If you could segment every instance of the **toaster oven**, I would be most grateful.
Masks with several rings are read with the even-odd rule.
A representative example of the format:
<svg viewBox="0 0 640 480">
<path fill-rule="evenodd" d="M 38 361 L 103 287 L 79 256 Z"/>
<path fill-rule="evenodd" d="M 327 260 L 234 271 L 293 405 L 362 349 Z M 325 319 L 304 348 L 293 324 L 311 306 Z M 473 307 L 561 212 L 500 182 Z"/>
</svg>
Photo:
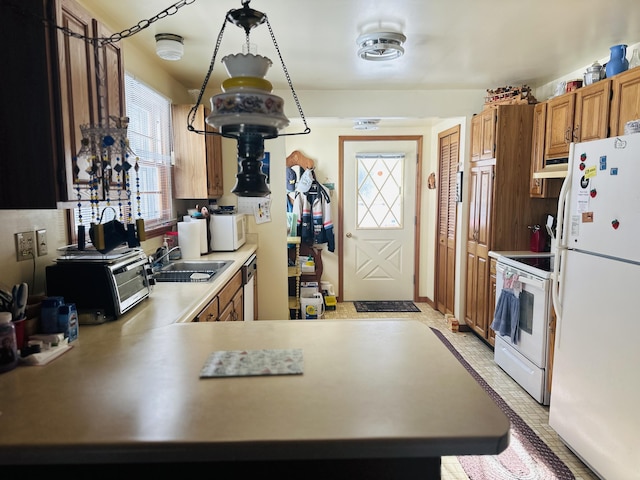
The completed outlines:
<svg viewBox="0 0 640 480">
<path fill-rule="evenodd" d="M 151 292 L 151 268 L 148 258 L 141 249 L 126 249 L 125 251 L 104 255 L 98 252 L 85 251 L 59 257 L 54 264 L 46 267 L 46 292 L 48 296 L 63 296 L 65 303 L 75 303 L 79 314 L 83 312 L 103 312 L 106 319 L 112 320 L 120 316 L 149 296 Z"/>
</svg>

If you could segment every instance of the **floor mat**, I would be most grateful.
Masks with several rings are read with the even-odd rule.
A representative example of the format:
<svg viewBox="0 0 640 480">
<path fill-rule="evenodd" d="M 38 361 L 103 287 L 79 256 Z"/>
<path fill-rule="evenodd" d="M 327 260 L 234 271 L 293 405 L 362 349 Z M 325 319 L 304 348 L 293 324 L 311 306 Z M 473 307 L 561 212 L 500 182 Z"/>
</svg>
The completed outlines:
<svg viewBox="0 0 640 480">
<path fill-rule="evenodd" d="M 353 303 L 357 312 L 420 312 L 420 310 L 412 301 L 354 301 Z"/>
<path fill-rule="evenodd" d="M 575 477 L 569 468 L 527 424 L 471 366 L 438 329 L 431 329 L 503 411 L 511 423 L 511 439 L 510 444 L 505 451 L 498 455 L 468 456 L 457 456 L 458 460 L 470 480 L 484 480 L 488 479 L 503 480 L 517 480 L 521 479 L 534 480 L 551 480 L 564 479 L 571 480 Z"/>
</svg>

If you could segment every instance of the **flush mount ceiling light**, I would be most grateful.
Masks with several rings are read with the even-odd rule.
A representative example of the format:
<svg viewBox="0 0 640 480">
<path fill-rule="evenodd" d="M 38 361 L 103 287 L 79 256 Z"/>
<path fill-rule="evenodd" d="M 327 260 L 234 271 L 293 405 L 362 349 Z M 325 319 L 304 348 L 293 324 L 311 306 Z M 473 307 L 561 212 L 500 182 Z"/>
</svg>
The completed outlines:
<svg viewBox="0 0 640 480">
<path fill-rule="evenodd" d="M 159 57 L 165 60 L 174 61 L 180 60 L 184 54 L 183 37 L 175 34 L 165 33 L 155 34 L 156 44 L 156 52 Z"/>
<path fill-rule="evenodd" d="M 353 130 L 377 130 L 378 128 L 379 119 L 358 119 L 354 121 Z"/>
<path fill-rule="evenodd" d="M 372 61 L 379 61 L 392 60 L 401 57 L 404 53 L 403 43 L 407 40 L 404 34 L 389 32 L 374 32 L 360 35 L 357 39 L 357 43 L 359 47 L 358 54 L 360 58 Z"/>
</svg>

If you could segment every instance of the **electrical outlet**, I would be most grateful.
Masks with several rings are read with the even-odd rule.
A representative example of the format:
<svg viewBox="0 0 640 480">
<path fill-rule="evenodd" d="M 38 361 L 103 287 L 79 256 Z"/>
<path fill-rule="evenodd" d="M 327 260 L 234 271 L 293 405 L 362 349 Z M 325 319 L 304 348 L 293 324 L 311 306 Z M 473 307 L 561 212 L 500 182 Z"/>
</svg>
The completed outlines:
<svg viewBox="0 0 640 480">
<path fill-rule="evenodd" d="M 29 260 L 35 258 L 35 247 L 34 232 L 24 232 L 15 234 L 16 254 L 17 261 Z"/>
<path fill-rule="evenodd" d="M 47 242 L 46 229 L 41 229 L 36 231 L 37 250 L 38 256 L 43 256 L 48 254 L 48 247 Z"/>
</svg>

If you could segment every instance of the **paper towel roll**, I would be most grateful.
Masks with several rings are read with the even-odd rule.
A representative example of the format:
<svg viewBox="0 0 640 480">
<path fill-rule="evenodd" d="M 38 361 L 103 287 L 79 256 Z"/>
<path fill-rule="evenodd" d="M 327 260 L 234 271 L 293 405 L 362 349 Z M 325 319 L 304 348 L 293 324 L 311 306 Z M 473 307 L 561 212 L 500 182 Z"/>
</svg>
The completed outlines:
<svg viewBox="0 0 640 480">
<path fill-rule="evenodd" d="M 195 222 L 178 222 L 178 239 L 183 259 L 199 259 L 200 257 L 201 227 L 199 223 Z"/>
<path fill-rule="evenodd" d="M 193 219 L 200 227 L 200 254 L 204 254 L 208 253 L 207 230 L 207 222 L 205 218 Z"/>
</svg>

